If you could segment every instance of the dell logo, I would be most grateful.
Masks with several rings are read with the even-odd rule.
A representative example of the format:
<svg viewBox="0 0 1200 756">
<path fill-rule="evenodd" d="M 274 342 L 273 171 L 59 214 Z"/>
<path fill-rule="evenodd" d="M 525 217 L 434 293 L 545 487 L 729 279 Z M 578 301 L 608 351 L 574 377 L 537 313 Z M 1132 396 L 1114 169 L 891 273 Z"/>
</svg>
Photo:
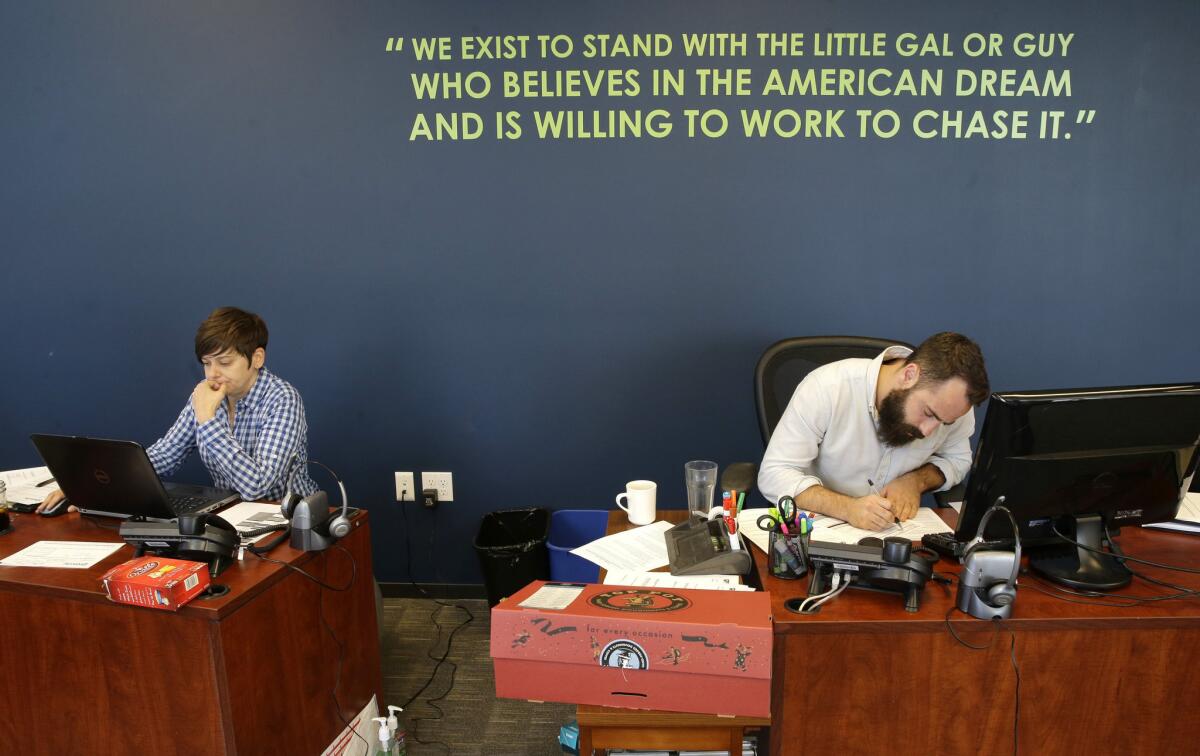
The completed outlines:
<svg viewBox="0 0 1200 756">
<path fill-rule="evenodd" d="M 102 469 L 94 469 L 93 475 L 96 481 L 102 484 L 106 485 L 110 483 L 110 478 L 107 472 Z"/>
</svg>

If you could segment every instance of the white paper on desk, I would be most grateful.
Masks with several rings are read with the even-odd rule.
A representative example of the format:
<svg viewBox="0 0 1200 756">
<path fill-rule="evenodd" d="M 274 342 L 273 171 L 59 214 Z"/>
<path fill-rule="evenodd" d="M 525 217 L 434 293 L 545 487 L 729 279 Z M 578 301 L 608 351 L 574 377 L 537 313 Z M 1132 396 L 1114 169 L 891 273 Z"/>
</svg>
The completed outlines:
<svg viewBox="0 0 1200 756">
<path fill-rule="evenodd" d="M 1143 527 L 1172 530 L 1195 533 L 1200 533 L 1200 492 L 1195 493 L 1189 492 L 1185 496 L 1183 501 L 1174 520 L 1144 525 Z"/>
<path fill-rule="evenodd" d="M 816 515 L 810 540 L 832 543 L 855 544 L 864 537 L 884 538 L 894 536 L 904 537 L 917 542 L 926 534 L 948 532 L 953 530 L 930 508 L 921 507 L 913 518 L 903 523 L 895 524 L 881 531 L 873 531 L 856 528 L 841 520 L 825 515 Z M 756 522 L 759 517 L 767 513 L 768 509 L 761 508 L 750 510 L 744 510 L 738 517 L 739 530 L 765 553 L 769 545 L 769 533 L 757 527 Z"/>
<path fill-rule="evenodd" d="M 594 562 L 606 570 L 649 571 L 669 564 L 664 533 L 672 527 L 671 523 L 659 521 L 654 523 L 607 536 L 572 550 L 572 553 Z"/>
<path fill-rule="evenodd" d="M 0 479 L 6 483 L 8 501 L 20 504 L 37 504 L 44 500 L 48 494 L 58 489 L 47 467 L 38 467 L 0 472 Z"/>
<path fill-rule="evenodd" d="M 1 560 L 0 565 L 19 567 L 88 568 L 101 561 L 124 546 L 123 542 L 38 541 L 30 546 Z"/>
<path fill-rule="evenodd" d="M 838 519 L 821 515 L 815 520 L 811 540 L 830 543 L 855 544 L 864 537 L 884 538 L 891 537 L 901 537 L 917 542 L 926 534 L 952 532 L 951 528 L 938 516 L 932 508 L 920 507 L 913 518 L 902 523 L 895 523 L 883 530 L 875 531 L 860 529 Z"/>
<path fill-rule="evenodd" d="M 737 576 L 725 575 L 674 576 L 668 572 L 637 572 L 622 570 L 608 570 L 604 580 L 605 584 L 615 585 L 714 590 L 739 590 L 750 591 L 755 590 L 748 586 L 741 585 Z"/>
<path fill-rule="evenodd" d="M 254 502 L 240 502 L 219 512 L 220 516 L 231 524 L 240 534 L 272 525 L 286 525 L 287 521 L 282 515 L 279 504 L 269 504 Z M 265 538 L 274 537 L 278 533 L 272 532 L 244 541 L 248 543 L 255 543 Z"/>
<path fill-rule="evenodd" d="M 766 554 L 768 550 L 769 532 L 759 529 L 756 523 L 759 517 L 768 514 L 768 508 L 757 508 L 755 509 L 744 509 L 737 515 L 738 531 Z"/>
</svg>

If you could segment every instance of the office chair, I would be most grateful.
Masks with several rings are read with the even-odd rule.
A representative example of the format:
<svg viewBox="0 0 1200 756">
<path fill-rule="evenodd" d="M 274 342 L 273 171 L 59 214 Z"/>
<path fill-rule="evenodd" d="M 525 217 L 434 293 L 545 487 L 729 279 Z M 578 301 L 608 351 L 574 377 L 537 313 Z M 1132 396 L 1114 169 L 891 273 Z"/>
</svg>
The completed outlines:
<svg viewBox="0 0 1200 756">
<path fill-rule="evenodd" d="M 915 348 L 904 341 L 852 336 L 814 336 L 784 339 L 773 344 L 761 356 L 755 369 L 754 386 L 758 421 L 764 446 L 768 443 L 773 431 L 801 381 L 814 369 L 831 362 L 849 358 L 863 358 L 872 359 L 889 346 L 896 345 Z"/>
<path fill-rule="evenodd" d="M 799 383 L 814 369 L 825 364 L 847 358 L 874 358 L 887 347 L 895 345 L 915 348 L 905 341 L 856 336 L 813 336 L 784 339 L 773 344 L 761 356 L 755 369 L 754 386 L 758 422 L 764 446 L 769 442 L 771 436 Z M 933 494 L 939 506 L 948 506 L 950 501 L 961 500 L 965 486 L 961 483 L 950 490 Z"/>
</svg>

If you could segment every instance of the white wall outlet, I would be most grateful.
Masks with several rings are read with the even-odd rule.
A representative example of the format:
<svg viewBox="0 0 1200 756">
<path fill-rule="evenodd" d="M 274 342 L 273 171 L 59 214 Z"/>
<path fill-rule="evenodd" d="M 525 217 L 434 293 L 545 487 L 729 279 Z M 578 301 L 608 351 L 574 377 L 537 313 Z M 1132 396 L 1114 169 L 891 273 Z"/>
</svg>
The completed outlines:
<svg viewBox="0 0 1200 756">
<path fill-rule="evenodd" d="M 422 489 L 433 488 L 437 489 L 438 493 L 438 503 L 453 501 L 452 472 L 422 472 Z"/>
<path fill-rule="evenodd" d="M 414 475 L 412 472 L 395 472 L 396 500 L 403 502 L 412 502 L 416 500 L 415 494 Z"/>
</svg>

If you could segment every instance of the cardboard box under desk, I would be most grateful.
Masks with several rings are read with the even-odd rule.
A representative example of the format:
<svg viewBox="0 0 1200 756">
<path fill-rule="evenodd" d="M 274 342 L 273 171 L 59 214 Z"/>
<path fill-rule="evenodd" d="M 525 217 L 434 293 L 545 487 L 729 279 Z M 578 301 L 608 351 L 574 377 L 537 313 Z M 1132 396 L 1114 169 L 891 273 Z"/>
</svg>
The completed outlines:
<svg viewBox="0 0 1200 756">
<path fill-rule="evenodd" d="M 491 655 L 494 661 L 497 697 L 742 716 L 769 716 L 773 618 L 767 593 L 700 590 L 670 590 L 590 584 L 563 610 L 522 608 L 518 605 L 547 583 L 537 580 L 491 609 Z"/>
</svg>

